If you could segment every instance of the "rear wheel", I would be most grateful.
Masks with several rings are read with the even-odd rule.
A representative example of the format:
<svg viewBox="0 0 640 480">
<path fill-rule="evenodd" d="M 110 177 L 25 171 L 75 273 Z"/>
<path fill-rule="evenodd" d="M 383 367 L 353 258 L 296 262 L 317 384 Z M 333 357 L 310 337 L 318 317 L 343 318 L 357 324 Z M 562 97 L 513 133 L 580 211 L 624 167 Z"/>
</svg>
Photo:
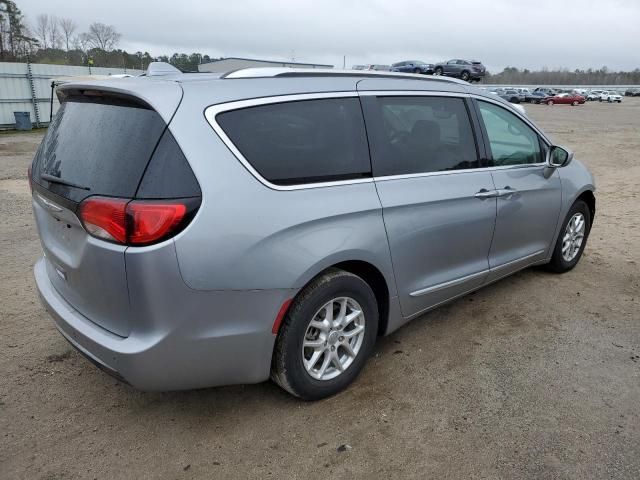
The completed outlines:
<svg viewBox="0 0 640 480">
<path fill-rule="evenodd" d="M 545 103 L 547 103 L 547 105 L 552 106 L 554 105 L 554 101 L 553 100 L 549 100 Z"/>
<path fill-rule="evenodd" d="M 584 201 L 578 200 L 573 204 L 566 217 L 561 231 L 558 237 L 550 263 L 548 265 L 548 269 L 557 273 L 563 273 L 574 268 L 580 259 L 585 247 L 591 224 L 591 216 L 589 208 Z"/>
<path fill-rule="evenodd" d="M 271 378 L 280 386 L 292 394 L 305 400 L 315 400 L 336 394 L 348 386 L 362 369 L 374 346 L 378 327 L 378 311 L 376 299 L 369 285 L 359 277 L 343 270 L 331 269 L 311 282 L 296 298 L 285 318 L 277 339 L 272 365 Z"/>
<path fill-rule="evenodd" d="M 415 68 L 413 73 L 418 74 L 422 73 L 421 72 L 419 68 Z"/>
<path fill-rule="evenodd" d="M 463 71 L 460 78 L 465 81 L 469 81 L 470 77 L 470 76 L 469 72 L 465 71 Z"/>
</svg>

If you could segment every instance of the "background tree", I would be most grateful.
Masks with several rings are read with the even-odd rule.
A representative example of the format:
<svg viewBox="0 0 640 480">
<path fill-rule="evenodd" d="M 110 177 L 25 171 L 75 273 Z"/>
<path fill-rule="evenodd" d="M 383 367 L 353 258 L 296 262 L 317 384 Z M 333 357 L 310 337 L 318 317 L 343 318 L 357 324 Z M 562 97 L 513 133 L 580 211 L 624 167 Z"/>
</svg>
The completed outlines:
<svg viewBox="0 0 640 480">
<path fill-rule="evenodd" d="M 114 26 L 105 24 L 98 22 L 94 22 L 89 26 L 89 30 L 86 34 L 89 45 L 94 48 L 106 51 L 112 50 L 118 43 L 121 37 L 121 34 L 117 32 Z"/>
<path fill-rule="evenodd" d="M 39 43 L 40 48 L 46 49 L 50 47 L 49 40 L 49 30 L 50 18 L 48 14 L 40 14 L 36 16 L 36 20 L 34 28 L 34 33 Z"/>
<path fill-rule="evenodd" d="M 15 60 L 18 56 L 23 55 L 31 50 L 31 45 L 35 43 L 35 39 L 31 38 L 27 27 L 24 22 L 24 17 L 14 1 L 10 0 L 0 0 L 0 60 Z"/>
<path fill-rule="evenodd" d="M 63 39 L 65 44 L 65 48 L 67 52 L 70 50 L 70 47 L 73 43 L 73 35 L 77 29 L 77 25 L 72 19 L 68 18 L 61 18 L 59 21 L 59 25 L 62 32 Z"/>
</svg>

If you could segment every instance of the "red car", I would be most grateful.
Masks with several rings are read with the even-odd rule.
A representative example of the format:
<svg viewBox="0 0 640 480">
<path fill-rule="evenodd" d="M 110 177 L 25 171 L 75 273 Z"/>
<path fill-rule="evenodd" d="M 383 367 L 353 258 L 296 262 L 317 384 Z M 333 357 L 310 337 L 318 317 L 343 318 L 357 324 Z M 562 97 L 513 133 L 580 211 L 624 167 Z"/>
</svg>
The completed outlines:
<svg viewBox="0 0 640 480">
<path fill-rule="evenodd" d="M 576 94 L 566 93 L 562 93 L 547 97 L 542 101 L 548 105 L 561 104 L 569 104 L 575 106 L 585 103 L 585 97 Z"/>
</svg>

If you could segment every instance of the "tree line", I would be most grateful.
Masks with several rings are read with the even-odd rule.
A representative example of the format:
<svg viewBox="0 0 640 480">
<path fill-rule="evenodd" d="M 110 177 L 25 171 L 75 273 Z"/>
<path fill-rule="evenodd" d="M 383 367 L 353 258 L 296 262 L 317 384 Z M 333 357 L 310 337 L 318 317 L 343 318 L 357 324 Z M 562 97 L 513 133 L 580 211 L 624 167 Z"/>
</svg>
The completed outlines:
<svg viewBox="0 0 640 480">
<path fill-rule="evenodd" d="M 171 56 L 163 55 L 154 58 L 147 52 L 130 52 L 117 48 L 122 36 L 114 26 L 96 22 L 90 24 L 86 31 L 81 31 L 73 19 L 44 14 L 37 15 L 33 24 L 28 23 L 14 0 L 0 0 L 0 61 L 44 63 L 53 64 L 108 67 L 145 70 L 152 61 L 168 62 L 183 71 L 198 71 L 198 64 L 210 62 L 215 59 L 199 53 L 175 53 Z"/>
<path fill-rule="evenodd" d="M 573 71 L 566 69 L 562 69 L 552 70 L 545 68 L 539 71 L 533 71 L 526 69 L 519 69 L 515 67 L 507 67 L 502 72 L 495 74 L 489 74 L 485 77 L 484 82 L 489 84 L 534 85 L 570 85 L 574 86 L 583 85 L 636 85 L 640 84 L 640 68 L 637 68 L 632 71 L 621 72 L 609 71 L 607 67 L 603 67 L 599 69 L 577 69 Z"/>
</svg>

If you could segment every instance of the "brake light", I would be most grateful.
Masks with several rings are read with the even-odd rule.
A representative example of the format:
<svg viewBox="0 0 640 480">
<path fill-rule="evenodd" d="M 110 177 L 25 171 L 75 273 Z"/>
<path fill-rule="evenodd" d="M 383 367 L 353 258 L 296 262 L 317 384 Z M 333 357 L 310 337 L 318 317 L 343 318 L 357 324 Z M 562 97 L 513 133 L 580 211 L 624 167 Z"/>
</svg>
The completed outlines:
<svg viewBox="0 0 640 480">
<path fill-rule="evenodd" d="M 187 211 L 186 205 L 182 203 L 170 203 L 150 201 L 133 201 L 128 204 L 126 209 L 128 220 L 130 227 L 128 234 L 128 241 L 130 244 L 137 245 L 149 244 L 166 237 L 181 223 Z"/>
<path fill-rule="evenodd" d="M 95 237 L 116 243 L 137 246 L 153 244 L 165 239 L 178 232 L 184 225 L 190 214 L 195 211 L 193 199 L 189 201 L 173 200 L 135 200 L 101 197 L 90 197 L 81 203 L 79 212 L 81 221 L 88 233 Z"/>
<path fill-rule="evenodd" d="M 118 243 L 125 244 L 127 240 L 126 215 L 126 207 L 129 200 L 103 197 L 90 197 L 80 204 L 80 218 L 87 232 L 93 236 L 101 239 Z"/>
</svg>

